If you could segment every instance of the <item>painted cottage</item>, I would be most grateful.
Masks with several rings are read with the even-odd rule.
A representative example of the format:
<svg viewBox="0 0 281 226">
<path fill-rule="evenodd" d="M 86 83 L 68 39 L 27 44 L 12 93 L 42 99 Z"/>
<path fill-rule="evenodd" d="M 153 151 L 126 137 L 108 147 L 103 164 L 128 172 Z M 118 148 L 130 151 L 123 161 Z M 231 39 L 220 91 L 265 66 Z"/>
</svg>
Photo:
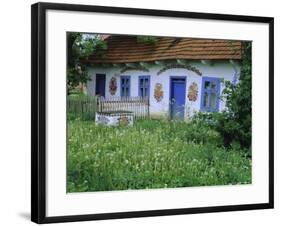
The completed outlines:
<svg viewBox="0 0 281 226">
<path fill-rule="evenodd" d="M 140 96 L 148 99 L 150 115 L 155 117 L 162 116 L 169 116 L 172 118 L 183 118 L 188 117 L 199 111 L 222 111 L 225 107 L 225 103 L 219 98 L 221 93 L 224 88 L 223 81 L 229 81 L 236 83 L 239 78 L 241 54 L 241 42 L 237 41 L 185 38 L 159 37 L 155 44 L 139 42 L 137 36 L 111 35 L 105 37 L 108 48 L 102 56 L 93 55 L 88 58 L 87 63 L 87 69 L 91 79 L 87 84 L 87 91 L 89 95 L 94 95 L 102 96 L 106 98 L 117 97 L 122 97 L 127 98 Z"/>
</svg>

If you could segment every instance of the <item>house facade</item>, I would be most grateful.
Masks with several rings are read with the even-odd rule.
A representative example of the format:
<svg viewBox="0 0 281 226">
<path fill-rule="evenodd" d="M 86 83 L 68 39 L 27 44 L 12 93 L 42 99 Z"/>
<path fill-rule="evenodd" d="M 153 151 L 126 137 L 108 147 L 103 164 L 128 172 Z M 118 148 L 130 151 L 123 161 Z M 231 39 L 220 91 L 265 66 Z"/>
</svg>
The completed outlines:
<svg viewBox="0 0 281 226">
<path fill-rule="evenodd" d="M 220 97 L 224 87 L 224 81 L 229 81 L 235 83 L 239 81 L 241 53 L 241 41 L 234 41 L 203 39 L 159 37 L 155 44 L 139 43 L 136 36 L 127 36 L 113 35 L 106 38 L 108 47 L 102 57 L 90 56 L 86 62 L 88 73 L 92 79 L 87 84 L 87 93 L 94 96 L 115 97 L 135 97 L 140 96 L 149 99 L 150 107 L 150 114 L 152 117 L 169 116 L 173 118 L 184 118 L 192 116 L 195 112 L 202 111 L 221 111 L 225 109 L 225 103 Z"/>
</svg>

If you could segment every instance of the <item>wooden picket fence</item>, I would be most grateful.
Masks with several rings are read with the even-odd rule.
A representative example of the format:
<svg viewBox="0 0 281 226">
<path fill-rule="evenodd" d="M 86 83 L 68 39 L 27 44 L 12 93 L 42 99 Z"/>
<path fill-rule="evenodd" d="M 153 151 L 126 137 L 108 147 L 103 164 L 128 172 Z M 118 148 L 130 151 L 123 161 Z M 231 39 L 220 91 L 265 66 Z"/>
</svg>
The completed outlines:
<svg viewBox="0 0 281 226">
<path fill-rule="evenodd" d="M 67 99 L 67 114 L 69 118 L 80 118 L 86 120 L 93 120 L 95 119 L 95 115 L 97 108 L 97 99 L 96 97 L 88 96 L 68 96 Z"/>
<path fill-rule="evenodd" d="M 105 97 L 99 97 L 97 100 L 97 108 L 99 112 L 121 111 L 128 111 L 133 112 L 135 118 L 148 118 L 149 116 L 149 100 L 148 98 L 140 97 L 109 97 L 103 98 Z"/>
</svg>

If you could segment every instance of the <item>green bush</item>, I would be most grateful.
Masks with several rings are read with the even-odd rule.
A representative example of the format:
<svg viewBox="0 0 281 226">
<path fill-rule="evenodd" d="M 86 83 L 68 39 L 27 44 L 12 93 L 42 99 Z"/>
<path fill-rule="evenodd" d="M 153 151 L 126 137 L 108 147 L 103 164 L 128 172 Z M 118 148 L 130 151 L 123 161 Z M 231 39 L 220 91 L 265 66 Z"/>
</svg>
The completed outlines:
<svg viewBox="0 0 281 226">
<path fill-rule="evenodd" d="M 234 84 L 230 82 L 225 82 L 225 88 L 223 91 L 223 97 L 226 102 L 227 111 L 217 115 L 217 129 L 224 137 L 226 145 L 229 145 L 233 143 L 239 143 L 241 147 L 250 150 L 252 141 L 252 68 L 252 42 L 242 42 L 242 54 L 241 71 L 238 84 Z"/>
<path fill-rule="evenodd" d="M 158 42 L 158 38 L 157 37 L 149 36 L 137 36 L 137 43 L 141 43 L 150 45 L 154 45 Z"/>
<path fill-rule="evenodd" d="M 224 146 L 228 148 L 234 145 L 239 145 L 241 149 L 246 150 L 251 155 L 252 129 L 252 120 L 251 81 L 251 42 L 243 42 L 243 54 L 241 68 L 241 72 L 238 84 L 234 84 L 230 82 L 225 82 L 225 88 L 222 95 L 221 99 L 226 102 L 226 109 L 224 112 L 206 113 L 199 113 L 193 117 L 193 121 L 203 125 L 208 125 L 212 129 L 218 132 L 223 139 Z"/>
<path fill-rule="evenodd" d="M 223 145 L 223 139 L 220 134 L 209 126 L 205 124 L 193 122 L 190 122 L 187 127 L 184 131 L 185 139 L 188 141 L 194 141 L 195 143 L 208 144 L 214 145 L 220 147 Z"/>
<path fill-rule="evenodd" d="M 251 142 L 251 130 L 248 130 L 248 134 L 244 134 L 246 130 L 242 128 L 244 125 L 238 122 L 234 118 L 231 113 L 224 111 L 226 112 L 203 113 L 202 112 L 197 114 L 193 116 L 193 122 L 204 127 L 207 127 L 213 131 L 217 132 L 221 139 L 221 143 L 216 142 L 226 148 L 231 148 L 234 146 L 239 147 L 235 149 L 238 149 L 245 152 L 249 155 L 251 155 L 250 140 Z"/>
</svg>

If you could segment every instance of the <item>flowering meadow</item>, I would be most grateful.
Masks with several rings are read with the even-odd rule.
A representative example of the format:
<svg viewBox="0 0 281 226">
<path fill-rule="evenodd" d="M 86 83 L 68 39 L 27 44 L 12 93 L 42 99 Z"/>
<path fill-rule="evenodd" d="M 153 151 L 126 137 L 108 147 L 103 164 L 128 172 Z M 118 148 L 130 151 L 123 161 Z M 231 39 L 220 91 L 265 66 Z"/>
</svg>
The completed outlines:
<svg viewBox="0 0 281 226">
<path fill-rule="evenodd" d="M 247 184 L 251 183 L 251 160 L 244 151 L 239 150 L 235 145 L 226 149 L 223 145 L 223 140 L 217 132 L 199 124 L 164 120 L 150 120 L 136 121 L 133 127 L 109 127 L 95 124 L 94 121 L 85 121 L 77 119 L 75 120 L 68 120 L 68 133 L 67 172 L 67 192 L 105 191 L 135 189 L 170 188 L 195 186 L 241 184 Z"/>
</svg>

